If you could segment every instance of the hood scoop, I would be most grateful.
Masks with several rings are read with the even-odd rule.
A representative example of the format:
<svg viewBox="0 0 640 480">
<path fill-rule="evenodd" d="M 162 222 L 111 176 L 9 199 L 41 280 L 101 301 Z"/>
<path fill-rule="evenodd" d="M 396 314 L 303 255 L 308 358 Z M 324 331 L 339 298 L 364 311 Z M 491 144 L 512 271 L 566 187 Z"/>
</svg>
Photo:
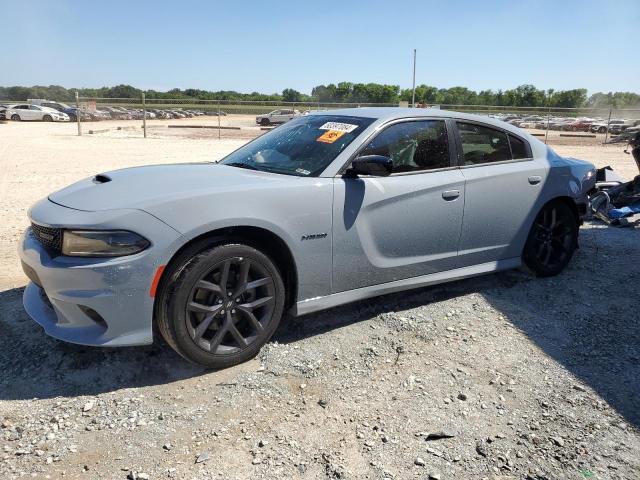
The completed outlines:
<svg viewBox="0 0 640 480">
<path fill-rule="evenodd" d="M 98 174 L 92 179 L 93 183 L 100 184 L 107 183 L 111 181 L 112 179 L 108 176 L 105 174 Z"/>
</svg>

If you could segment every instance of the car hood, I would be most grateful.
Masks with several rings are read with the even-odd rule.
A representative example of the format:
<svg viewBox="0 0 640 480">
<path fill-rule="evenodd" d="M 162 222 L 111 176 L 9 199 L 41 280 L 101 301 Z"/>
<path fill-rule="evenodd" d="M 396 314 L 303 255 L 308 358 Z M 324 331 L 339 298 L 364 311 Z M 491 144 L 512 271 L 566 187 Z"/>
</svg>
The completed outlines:
<svg viewBox="0 0 640 480">
<path fill-rule="evenodd" d="M 79 210 L 94 211 L 130 208 L 145 210 L 152 210 L 154 205 L 216 192 L 221 193 L 227 191 L 250 190 L 261 188 L 282 188 L 283 184 L 296 181 L 297 177 L 254 171 L 224 165 L 207 163 L 179 164 L 145 166 L 124 169 L 103 173 L 77 182 L 50 195 L 49 200 L 60 205 Z"/>
</svg>

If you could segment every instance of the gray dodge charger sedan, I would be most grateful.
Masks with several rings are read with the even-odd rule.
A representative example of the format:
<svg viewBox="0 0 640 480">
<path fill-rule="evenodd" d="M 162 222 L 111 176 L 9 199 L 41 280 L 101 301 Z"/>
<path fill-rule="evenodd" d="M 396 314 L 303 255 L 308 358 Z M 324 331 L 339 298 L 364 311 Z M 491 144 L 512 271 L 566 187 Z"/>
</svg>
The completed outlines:
<svg viewBox="0 0 640 480">
<path fill-rule="evenodd" d="M 218 163 L 147 166 L 97 174 L 50 195 L 33 206 L 29 213 L 31 223 L 18 246 L 24 270 L 31 281 L 24 292 L 25 311 L 51 336 L 66 341 L 95 346 L 120 346 L 150 344 L 155 327 L 175 350 L 189 360 L 214 368 L 226 367 L 252 358 L 272 335 L 286 311 L 296 316 L 384 294 L 526 265 L 537 276 L 557 275 L 568 264 L 577 246 L 579 224 L 586 209 L 586 193 L 595 184 L 595 170 L 592 164 L 559 156 L 552 149 L 521 130 L 490 118 L 446 111 L 390 108 L 374 109 L 361 108 L 322 112 L 300 117 L 246 144 Z"/>
</svg>

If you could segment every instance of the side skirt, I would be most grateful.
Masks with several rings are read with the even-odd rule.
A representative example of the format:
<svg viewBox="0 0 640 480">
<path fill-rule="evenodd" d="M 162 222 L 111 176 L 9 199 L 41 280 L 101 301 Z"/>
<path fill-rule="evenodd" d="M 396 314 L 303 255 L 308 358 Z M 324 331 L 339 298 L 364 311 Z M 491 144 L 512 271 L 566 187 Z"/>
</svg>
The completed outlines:
<svg viewBox="0 0 640 480">
<path fill-rule="evenodd" d="M 428 286 L 462 279 L 498 271 L 517 268 L 521 266 L 521 258 L 513 258 L 491 262 L 411 278 L 345 291 L 321 297 L 312 298 L 300 301 L 293 307 L 291 313 L 295 316 L 299 316 L 345 304 L 381 295 Z"/>
</svg>

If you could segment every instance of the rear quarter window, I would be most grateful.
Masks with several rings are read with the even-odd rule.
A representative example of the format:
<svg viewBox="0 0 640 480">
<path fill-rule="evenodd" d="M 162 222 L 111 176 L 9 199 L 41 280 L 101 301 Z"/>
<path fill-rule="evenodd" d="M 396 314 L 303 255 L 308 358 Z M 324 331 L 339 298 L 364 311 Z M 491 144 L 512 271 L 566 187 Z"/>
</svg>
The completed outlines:
<svg viewBox="0 0 640 480">
<path fill-rule="evenodd" d="M 514 136 L 509 134 L 508 136 L 511 148 L 512 157 L 514 160 L 519 159 L 525 159 L 530 158 L 529 150 L 524 140 L 518 138 Z"/>
</svg>

